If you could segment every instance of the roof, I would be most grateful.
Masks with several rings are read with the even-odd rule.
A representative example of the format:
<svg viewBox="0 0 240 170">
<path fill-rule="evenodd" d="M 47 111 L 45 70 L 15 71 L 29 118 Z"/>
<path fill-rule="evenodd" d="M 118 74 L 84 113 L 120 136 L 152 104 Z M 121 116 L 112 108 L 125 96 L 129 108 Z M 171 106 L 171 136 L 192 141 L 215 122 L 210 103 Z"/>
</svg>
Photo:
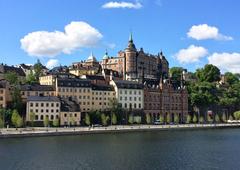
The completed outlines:
<svg viewBox="0 0 240 170">
<path fill-rule="evenodd" d="M 100 85 L 92 84 L 92 90 L 106 91 L 114 91 L 114 90 L 113 86 L 109 85 Z"/>
<path fill-rule="evenodd" d="M 90 80 L 82 79 L 57 79 L 57 83 L 59 87 L 89 87 L 90 89 L 91 85 L 91 81 Z"/>
<path fill-rule="evenodd" d="M 61 111 L 70 112 L 80 112 L 80 108 L 79 106 L 75 101 L 71 100 L 71 98 L 67 99 L 61 99 Z"/>
<path fill-rule="evenodd" d="M 19 88 L 21 88 L 21 91 L 54 91 L 55 90 L 53 86 L 48 85 L 44 85 L 35 84 L 31 85 L 23 85 Z"/>
<path fill-rule="evenodd" d="M 129 89 L 143 89 L 143 84 L 140 83 L 135 81 L 120 80 L 116 80 L 114 81 L 116 85 L 118 88 Z"/>
<path fill-rule="evenodd" d="M 24 76 L 25 78 L 25 74 L 24 71 L 20 68 L 18 68 L 13 66 L 9 66 L 1 64 L 0 67 L 0 71 L 1 73 L 14 72 L 18 75 L 20 76 Z"/>
<path fill-rule="evenodd" d="M 92 52 L 91 53 L 86 62 L 96 62 L 97 61 L 95 57 Z"/>
<path fill-rule="evenodd" d="M 31 65 L 27 65 L 23 63 L 24 64 L 20 64 L 20 66 L 24 69 L 31 70 L 33 66 Z"/>
<path fill-rule="evenodd" d="M 58 97 L 54 96 L 29 96 L 27 99 L 27 101 L 47 101 L 56 102 L 60 102 L 60 99 Z"/>
<path fill-rule="evenodd" d="M 93 80 L 103 80 L 104 82 L 104 79 L 105 81 L 104 76 L 100 75 L 85 75 L 86 79 Z"/>
</svg>

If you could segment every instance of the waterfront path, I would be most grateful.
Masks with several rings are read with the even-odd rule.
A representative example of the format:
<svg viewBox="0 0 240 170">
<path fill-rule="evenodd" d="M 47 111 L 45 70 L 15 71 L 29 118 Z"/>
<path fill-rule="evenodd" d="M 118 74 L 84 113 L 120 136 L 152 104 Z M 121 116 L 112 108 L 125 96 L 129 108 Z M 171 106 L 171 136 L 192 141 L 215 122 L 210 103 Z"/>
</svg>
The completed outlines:
<svg viewBox="0 0 240 170">
<path fill-rule="evenodd" d="M 143 131 L 164 130 L 174 130 L 188 129 L 219 128 L 226 128 L 230 127 L 235 128 L 240 128 L 240 123 L 227 123 L 223 124 L 190 124 L 168 125 L 121 125 L 102 127 L 68 127 L 54 128 L 52 127 L 48 128 L 44 127 L 24 128 L 6 128 L 0 129 L 0 138 L 7 137 L 18 137 L 39 136 L 51 136 L 51 135 L 55 136 L 60 135 L 79 135 L 83 134 L 104 133 L 109 133 L 126 132 Z"/>
</svg>

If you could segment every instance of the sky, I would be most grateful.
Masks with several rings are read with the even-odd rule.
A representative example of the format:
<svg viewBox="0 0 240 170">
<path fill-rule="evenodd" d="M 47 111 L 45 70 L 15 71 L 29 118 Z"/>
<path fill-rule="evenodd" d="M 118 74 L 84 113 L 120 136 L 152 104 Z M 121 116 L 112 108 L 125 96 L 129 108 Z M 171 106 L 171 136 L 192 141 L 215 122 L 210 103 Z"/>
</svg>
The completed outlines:
<svg viewBox="0 0 240 170">
<path fill-rule="evenodd" d="M 144 51 L 153 54 L 157 54 L 162 50 L 168 61 L 171 67 L 175 66 L 187 68 L 190 72 L 209 63 L 218 66 L 222 72 L 232 71 L 230 72 L 240 73 L 240 52 L 239 48 L 240 42 L 240 24 L 239 20 L 240 12 L 240 1 L 234 0 L 200 0 L 125 0 L 121 1 L 101 0 L 0 0 L 0 62 L 12 65 L 23 63 L 28 64 L 34 64 L 38 58 L 39 60 L 50 68 L 60 65 L 69 65 L 74 62 L 86 60 L 92 51 L 97 60 L 101 60 L 107 48 L 109 56 L 117 56 L 117 52 L 126 48 L 130 32 L 132 32 L 135 45 L 139 50 L 142 46 Z"/>
</svg>

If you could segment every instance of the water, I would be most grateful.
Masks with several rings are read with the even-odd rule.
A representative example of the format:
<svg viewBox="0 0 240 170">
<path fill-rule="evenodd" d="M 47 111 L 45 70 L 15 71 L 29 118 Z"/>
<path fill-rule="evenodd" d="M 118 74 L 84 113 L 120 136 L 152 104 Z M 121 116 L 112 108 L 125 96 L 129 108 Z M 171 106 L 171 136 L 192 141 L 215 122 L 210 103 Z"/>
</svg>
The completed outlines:
<svg viewBox="0 0 240 170">
<path fill-rule="evenodd" d="M 77 169 L 99 169 L 103 170 L 108 169 L 139 169 L 182 169 L 186 170 L 203 169 L 240 169 L 240 129 L 215 129 L 211 130 L 192 130 L 148 132 L 140 132 L 116 134 L 100 134 L 77 136 L 43 137 L 6 139 L 0 139 L 0 170 L 12 170 L 16 169 L 21 170 L 36 170 L 40 169 L 45 170 L 60 170 L 64 169 L 68 170 Z"/>
</svg>

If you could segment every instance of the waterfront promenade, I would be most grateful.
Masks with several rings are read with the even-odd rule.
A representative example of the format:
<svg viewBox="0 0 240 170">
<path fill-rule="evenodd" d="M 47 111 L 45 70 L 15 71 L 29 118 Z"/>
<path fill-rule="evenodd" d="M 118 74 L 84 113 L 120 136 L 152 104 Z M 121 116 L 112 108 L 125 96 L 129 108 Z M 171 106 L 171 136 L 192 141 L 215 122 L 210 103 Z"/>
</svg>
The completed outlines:
<svg viewBox="0 0 240 170">
<path fill-rule="evenodd" d="M 175 130 L 190 129 L 194 129 L 225 128 L 240 128 L 240 123 L 228 124 L 224 123 L 226 124 L 190 124 L 168 125 L 121 125 L 102 127 L 67 127 L 55 128 L 51 127 L 47 128 L 48 127 L 21 128 L 15 129 L 17 128 L 6 128 L 0 129 L 0 138 L 17 137 L 23 137 L 44 136 L 48 136 L 69 135 L 80 135 L 84 134 L 105 133 L 114 133 L 142 131 L 166 130 Z"/>
</svg>

